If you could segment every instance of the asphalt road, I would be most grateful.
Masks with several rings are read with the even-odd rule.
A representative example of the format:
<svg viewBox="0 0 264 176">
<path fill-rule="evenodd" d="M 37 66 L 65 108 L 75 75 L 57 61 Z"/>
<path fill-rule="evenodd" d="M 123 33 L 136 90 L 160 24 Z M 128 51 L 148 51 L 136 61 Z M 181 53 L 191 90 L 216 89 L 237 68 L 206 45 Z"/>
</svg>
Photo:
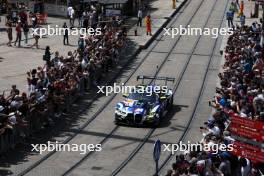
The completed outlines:
<svg viewBox="0 0 264 176">
<path fill-rule="evenodd" d="M 176 91 L 174 95 L 174 106 L 172 111 L 168 115 L 159 128 L 155 129 L 146 142 L 139 151 L 121 171 L 118 175 L 123 176 L 130 176 L 134 175 L 147 176 L 153 175 L 155 168 L 152 156 L 153 150 L 153 143 L 158 138 L 164 143 L 176 143 L 180 138 L 186 128 L 191 115 L 194 110 L 196 101 L 203 83 L 203 79 L 207 74 L 207 78 L 205 84 L 205 90 L 202 96 L 202 100 L 198 106 L 197 115 L 192 124 L 195 124 L 186 136 L 185 140 L 190 139 L 194 141 L 199 140 L 201 136 L 197 131 L 198 127 L 196 124 L 202 123 L 210 113 L 210 109 L 207 105 L 208 98 L 212 96 L 216 81 L 216 76 L 220 63 L 221 57 L 219 53 L 221 38 L 215 39 L 210 36 L 177 36 L 175 39 L 170 36 L 163 36 L 163 32 L 150 46 L 149 48 L 141 52 L 127 71 L 121 74 L 117 81 L 121 83 L 127 81 L 126 85 L 136 85 L 136 75 L 155 75 L 157 65 L 161 67 L 158 76 L 165 76 L 174 77 L 179 81 L 171 85 L 172 88 L 178 83 Z M 123 98 L 119 94 L 113 98 L 90 124 L 69 143 L 72 144 L 95 144 L 99 143 L 107 137 L 107 139 L 102 145 L 102 151 L 91 153 L 90 156 L 70 172 L 69 175 L 98 176 L 102 176 L 111 175 L 114 170 L 121 165 L 142 141 L 151 129 L 147 128 L 121 127 L 116 128 L 116 126 L 113 122 L 114 110 L 115 104 Z M 176 27 L 189 25 L 193 27 L 205 28 L 206 27 L 212 28 L 221 26 L 222 22 L 222 18 L 226 7 L 227 0 L 220 1 L 214 0 L 196 0 L 187 4 L 179 14 L 174 17 L 168 27 Z M 77 152 L 57 152 L 27 174 L 33 176 L 37 175 L 41 176 L 62 175 L 84 157 Z M 83 115 L 87 119 L 91 118 L 107 101 L 109 97 L 105 97 L 94 103 L 94 108 L 88 113 Z M 162 153 L 160 161 L 162 163 L 165 159 L 168 153 Z M 209 72 L 206 71 L 212 54 L 212 62 L 209 66 Z M 64 133 L 76 133 L 74 128 Z M 130 74 L 137 69 L 131 77 Z M 216 47 L 213 46 L 216 41 Z"/>
</svg>

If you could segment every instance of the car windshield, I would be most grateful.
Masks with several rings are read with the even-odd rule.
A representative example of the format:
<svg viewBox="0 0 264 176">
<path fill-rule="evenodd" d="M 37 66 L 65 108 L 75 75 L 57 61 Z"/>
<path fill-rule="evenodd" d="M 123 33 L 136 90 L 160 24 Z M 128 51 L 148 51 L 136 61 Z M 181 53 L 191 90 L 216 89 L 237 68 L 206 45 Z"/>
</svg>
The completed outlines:
<svg viewBox="0 0 264 176">
<path fill-rule="evenodd" d="M 133 93 L 129 95 L 128 98 L 128 99 L 139 100 L 148 102 L 153 103 L 156 101 L 156 95 L 154 93 L 150 95 L 149 93 Z"/>
</svg>

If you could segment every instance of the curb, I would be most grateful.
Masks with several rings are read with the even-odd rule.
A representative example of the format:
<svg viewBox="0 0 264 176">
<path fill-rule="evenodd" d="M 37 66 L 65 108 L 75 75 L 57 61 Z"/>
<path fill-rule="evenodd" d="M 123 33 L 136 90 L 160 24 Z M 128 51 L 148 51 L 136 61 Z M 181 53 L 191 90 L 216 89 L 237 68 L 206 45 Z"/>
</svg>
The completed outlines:
<svg viewBox="0 0 264 176">
<path fill-rule="evenodd" d="M 167 19 L 157 31 L 147 42 L 145 45 L 140 45 L 141 50 L 142 49 L 145 49 L 149 47 L 149 46 L 162 31 L 163 29 L 172 19 L 179 11 L 186 3 L 189 0 L 185 0 L 178 6 L 180 7 L 176 8 L 174 12 L 168 17 L 165 18 Z"/>
</svg>

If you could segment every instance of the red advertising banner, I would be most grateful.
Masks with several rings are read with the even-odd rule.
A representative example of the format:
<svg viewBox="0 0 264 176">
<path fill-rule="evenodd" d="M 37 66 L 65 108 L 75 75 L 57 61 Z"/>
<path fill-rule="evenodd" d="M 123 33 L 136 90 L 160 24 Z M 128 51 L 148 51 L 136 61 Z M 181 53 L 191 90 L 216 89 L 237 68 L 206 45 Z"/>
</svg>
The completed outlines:
<svg viewBox="0 0 264 176">
<path fill-rule="evenodd" d="M 262 122 L 255 121 L 248 119 L 240 117 L 236 115 L 233 114 L 229 117 L 231 117 L 231 122 L 236 124 L 241 125 L 246 127 L 255 129 L 259 130 L 263 130 L 264 132 L 264 123 Z"/>
<path fill-rule="evenodd" d="M 253 162 L 257 162 L 264 163 L 264 153 L 257 152 L 253 152 L 253 151 L 242 148 L 239 148 L 238 146 L 238 148 L 234 146 L 234 150 L 231 152 L 234 154 L 238 156 L 239 156 L 250 159 Z"/>
<path fill-rule="evenodd" d="M 243 148 L 249 150 L 253 152 L 259 152 L 264 153 L 264 148 L 262 148 L 248 144 L 242 142 L 236 141 L 234 143 L 234 148 L 237 148 L 235 149 L 239 148 Z"/>
<path fill-rule="evenodd" d="M 240 117 L 240 116 L 227 109 L 224 109 L 225 113 L 230 117 L 231 123 L 229 127 L 230 131 L 231 131 L 232 135 L 235 135 L 247 138 L 250 140 L 255 141 L 255 140 L 261 142 L 259 143 L 264 143 L 264 122 L 254 121 L 250 119 Z M 235 141 L 234 144 L 234 150 L 231 152 L 235 155 L 250 159 L 253 162 L 259 162 L 264 163 L 264 148 L 259 147 L 239 141 Z"/>
<path fill-rule="evenodd" d="M 237 135 L 243 136 L 249 138 L 249 139 L 253 139 L 257 140 L 261 142 L 264 142 L 264 132 L 260 131 L 255 131 L 251 129 L 241 127 L 241 126 L 237 124 L 232 121 L 230 127 L 228 128 L 232 131 L 231 132 Z"/>
</svg>

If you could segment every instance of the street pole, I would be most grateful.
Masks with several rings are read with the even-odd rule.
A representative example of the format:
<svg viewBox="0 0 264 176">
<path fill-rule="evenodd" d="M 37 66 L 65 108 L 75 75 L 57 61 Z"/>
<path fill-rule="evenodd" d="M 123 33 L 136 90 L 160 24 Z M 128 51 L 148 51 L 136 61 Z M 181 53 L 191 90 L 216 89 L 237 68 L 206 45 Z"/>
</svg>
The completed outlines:
<svg viewBox="0 0 264 176">
<path fill-rule="evenodd" d="M 156 141 L 154 145 L 153 155 L 153 159 L 154 159 L 156 165 L 156 169 L 155 176 L 158 176 L 159 166 L 158 168 L 158 163 L 160 158 L 161 150 L 161 143 L 159 139 L 157 140 Z"/>
<path fill-rule="evenodd" d="M 156 171 L 155 176 L 158 176 L 158 160 L 154 161 L 156 162 Z"/>
</svg>

